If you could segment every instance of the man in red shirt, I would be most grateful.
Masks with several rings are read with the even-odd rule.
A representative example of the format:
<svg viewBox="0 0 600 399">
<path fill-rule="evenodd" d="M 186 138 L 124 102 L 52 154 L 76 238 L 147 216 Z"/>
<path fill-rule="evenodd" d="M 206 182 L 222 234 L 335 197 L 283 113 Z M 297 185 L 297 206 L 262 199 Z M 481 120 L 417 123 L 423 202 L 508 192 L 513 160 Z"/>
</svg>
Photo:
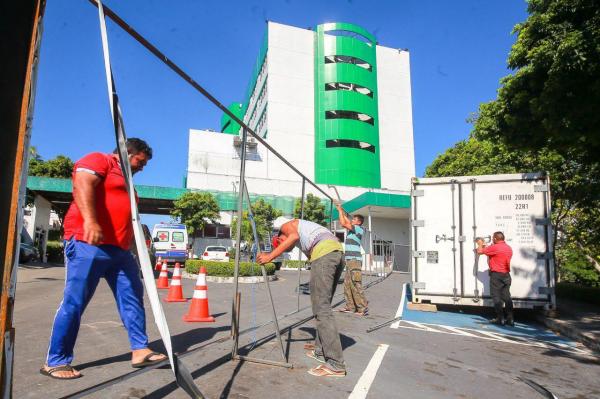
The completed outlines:
<svg viewBox="0 0 600 399">
<path fill-rule="evenodd" d="M 513 305 L 510 293 L 511 280 L 510 271 L 510 264 L 513 252 L 511 247 L 505 241 L 505 237 L 503 233 L 498 231 L 493 234 L 493 245 L 485 247 L 483 239 L 477 239 L 477 253 L 488 256 L 488 261 L 490 277 L 490 289 L 493 302 L 497 317 L 491 321 L 496 324 L 514 326 L 513 309 Z M 506 310 L 506 319 L 504 315 L 503 303 Z"/>
<path fill-rule="evenodd" d="M 73 351 L 82 315 L 96 288 L 100 278 L 105 278 L 114 295 L 123 324 L 127 330 L 132 352 L 132 367 L 141 367 L 156 363 L 166 359 L 165 355 L 151 351 L 148 347 L 143 300 L 143 286 L 139 276 L 138 265 L 129 249 L 133 238 L 132 212 L 126 182 L 123 175 L 116 149 L 113 154 L 91 153 L 75 162 L 73 174 L 73 200 L 64 219 L 64 237 L 66 278 L 63 299 L 55 315 L 46 362 L 40 371 L 44 375 L 59 379 L 80 378 L 81 374 L 70 365 L 73 359 Z M 140 172 L 152 156 L 152 149 L 141 139 L 131 138 L 126 141 L 132 173 Z"/>
</svg>

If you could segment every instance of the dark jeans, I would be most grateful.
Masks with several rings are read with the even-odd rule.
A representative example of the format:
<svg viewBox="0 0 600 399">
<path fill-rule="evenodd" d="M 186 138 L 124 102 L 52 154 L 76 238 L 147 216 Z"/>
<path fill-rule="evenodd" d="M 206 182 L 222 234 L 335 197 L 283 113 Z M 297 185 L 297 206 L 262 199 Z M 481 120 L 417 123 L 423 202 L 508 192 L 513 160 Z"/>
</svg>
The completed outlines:
<svg viewBox="0 0 600 399">
<path fill-rule="evenodd" d="M 309 286 L 310 287 L 312 310 L 316 320 L 315 353 L 324 357 L 327 362 L 333 369 L 340 370 L 345 370 L 345 366 L 343 358 L 343 352 L 335 318 L 331 305 L 338 281 L 344 268 L 343 252 L 335 251 L 321 257 L 311 263 L 310 281 Z"/>
<path fill-rule="evenodd" d="M 506 310 L 506 319 L 513 320 L 513 303 L 510 295 L 511 277 L 509 273 L 490 272 L 490 289 L 493 302 L 496 313 L 499 320 L 504 320 L 503 303 Z"/>
</svg>

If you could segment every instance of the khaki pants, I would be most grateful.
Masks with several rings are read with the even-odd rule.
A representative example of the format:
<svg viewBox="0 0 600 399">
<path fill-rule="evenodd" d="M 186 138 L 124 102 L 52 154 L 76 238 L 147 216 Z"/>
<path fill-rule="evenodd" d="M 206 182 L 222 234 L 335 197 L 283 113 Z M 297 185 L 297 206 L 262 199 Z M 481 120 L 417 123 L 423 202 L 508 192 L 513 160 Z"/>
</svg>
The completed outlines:
<svg viewBox="0 0 600 399">
<path fill-rule="evenodd" d="M 352 310 L 358 312 L 362 312 L 367 309 L 368 303 L 364 294 L 362 283 L 362 262 L 359 260 L 350 260 L 346 260 L 346 272 L 344 282 L 344 294 L 346 302 L 346 309 Z"/>
<path fill-rule="evenodd" d="M 335 370 L 345 370 L 345 364 L 343 358 L 343 351 L 339 335 L 335 318 L 332 311 L 331 304 L 337 286 L 337 282 L 343 270 L 343 253 L 339 251 L 334 251 L 319 258 L 311 263 L 310 280 L 309 284 L 311 296 L 312 309 L 316 322 L 315 353 L 323 356 L 328 364 Z"/>
</svg>

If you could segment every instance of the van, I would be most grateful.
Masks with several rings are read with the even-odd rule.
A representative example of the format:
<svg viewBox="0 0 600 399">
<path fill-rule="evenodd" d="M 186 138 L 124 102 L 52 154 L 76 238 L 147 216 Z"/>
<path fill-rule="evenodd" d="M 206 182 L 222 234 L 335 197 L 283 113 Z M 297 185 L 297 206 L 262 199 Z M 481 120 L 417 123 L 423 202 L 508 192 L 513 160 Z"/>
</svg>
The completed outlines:
<svg viewBox="0 0 600 399">
<path fill-rule="evenodd" d="M 186 226 L 184 224 L 170 223 L 161 223 L 154 225 L 152 234 L 154 245 L 154 249 L 156 258 L 161 257 L 164 262 L 171 263 L 179 262 L 183 263 L 187 259 L 188 237 Z"/>
</svg>

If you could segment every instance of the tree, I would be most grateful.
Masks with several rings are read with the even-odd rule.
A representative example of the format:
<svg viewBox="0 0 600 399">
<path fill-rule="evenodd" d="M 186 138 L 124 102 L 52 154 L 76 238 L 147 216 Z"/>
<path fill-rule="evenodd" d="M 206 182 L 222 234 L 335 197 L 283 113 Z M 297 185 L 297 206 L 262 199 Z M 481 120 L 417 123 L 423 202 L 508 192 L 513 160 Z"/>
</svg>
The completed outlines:
<svg viewBox="0 0 600 399">
<path fill-rule="evenodd" d="M 530 14 L 526 21 L 515 26 L 513 32 L 519 35 L 508 56 L 508 66 L 516 72 L 503 78 L 496 100 L 481 105 L 475 125 L 476 137 L 501 141 L 512 148 L 536 150 L 547 148 L 567 158 L 576 153 L 581 162 L 591 165 L 598 164 L 598 154 L 600 150 L 600 53 L 600 7 L 597 0 L 529 0 L 528 10 Z M 597 167 L 592 172 L 600 173 Z"/>
<path fill-rule="evenodd" d="M 73 161 L 69 157 L 62 155 L 58 155 L 53 159 L 45 161 L 38 152 L 35 146 L 30 146 L 30 154 L 28 173 L 29 176 L 38 176 L 56 178 L 71 178 L 74 165 Z M 59 219 L 62 230 L 62 223 L 68 207 L 66 206 L 57 206 L 53 205 L 52 208 L 56 213 Z M 26 192 L 26 204 L 32 206 L 35 198 L 34 194 L 28 190 Z"/>
<path fill-rule="evenodd" d="M 283 213 L 262 199 L 259 199 L 252 204 L 252 209 L 259 239 L 263 239 L 269 236 L 273 228 L 273 221 Z M 254 245 L 254 237 L 252 227 L 248 216 L 248 212 L 244 210 L 242 218 L 241 240 Z M 231 227 L 232 235 L 234 238 L 237 231 L 237 216 L 232 222 Z"/>
<path fill-rule="evenodd" d="M 63 155 L 59 155 L 53 159 L 45 161 L 36 153 L 36 155 L 30 158 L 28 176 L 40 176 L 56 178 L 71 178 L 73 170 L 74 164 L 70 158 Z"/>
<path fill-rule="evenodd" d="M 314 222 L 323 226 L 326 226 L 328 219 L 326 213 L 326 206 L 322 203 L 320 198 L 310 193 L 305 197 L 304 208 L 304 212 L 303 219 Z M 297 199 L 295 204 L 294 215 L 295 218 L 301 218 L 301 200 Z"/>
<path fill-rule="evenodd" d="M 220 217 L 219 213 L 220 209 L 216 199 L 211 193 L 193 192 L 187 192 L 174 202 L 174 207 L 171 211 L 171 216 L 186 225 L 189 236 L 193 239 L 204 229 L 207 223 L 216 223 Z"/>
<path fill-rule="evenodd" d="M 578 269 L 580 264 L 586 264 L 588 269 L 597 269 L 600 273 L 600 229 L 600 185 L 594 165 L 585 164 L 575 153 L 566 158 L 552 150 L 544 149 L 540 151 L 512 150 L 499 141 L 481 140 L 473 136 L 468 139 L 460 142 L 436 158 L 426 169 L 425 175 L 429 177 L 546 171 L 550 175 L 552 183 L 552 218 L 555 234 L 553 238 L 559 272 L 565 264 L 561 277 L 577 276 L 579 282 L 584 274 L 589 276 L 589 272 L 579 274 L 575 273 L 573 268 Z"/>
</svg>

